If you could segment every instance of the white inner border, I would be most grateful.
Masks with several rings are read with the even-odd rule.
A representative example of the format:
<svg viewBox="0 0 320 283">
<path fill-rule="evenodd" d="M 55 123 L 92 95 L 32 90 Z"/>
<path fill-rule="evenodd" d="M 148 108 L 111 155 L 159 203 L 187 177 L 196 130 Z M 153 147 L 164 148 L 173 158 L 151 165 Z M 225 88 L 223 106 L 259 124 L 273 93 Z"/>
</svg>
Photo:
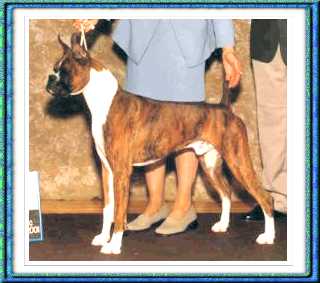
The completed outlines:
<svg viewBox="0 0 320 283">
<path fill-rule="evenodd" d="M 305 14 L 303 9 L 15 9 L 14 14 L 14 139 L 14 262 L 14 272 L 21 273 L 130 273 L 207 273 L 211 274 L 228 273 L 300 273 L 305 272 Z M 194 18 L 228 18 L 235 19 L 280 18 L 287 19 L 288 27 L 288 147 L 288 216 L 287 235 L 288 260 L 283 262 L 267 261 L 232 261 L 228 262 L 218 261 L 151 261 L 119 261 L 115 262 L 105 261 L 29 261 L 29 246 L 27 230 L 28 214 L 25 208 L 24 192 L 27 175 L 29 171 L 29 99 L 29 20 L 36 19 L 73 19 L 76 18 L 107 18 L 111 19 L 132 18 Z"/>
</svg>

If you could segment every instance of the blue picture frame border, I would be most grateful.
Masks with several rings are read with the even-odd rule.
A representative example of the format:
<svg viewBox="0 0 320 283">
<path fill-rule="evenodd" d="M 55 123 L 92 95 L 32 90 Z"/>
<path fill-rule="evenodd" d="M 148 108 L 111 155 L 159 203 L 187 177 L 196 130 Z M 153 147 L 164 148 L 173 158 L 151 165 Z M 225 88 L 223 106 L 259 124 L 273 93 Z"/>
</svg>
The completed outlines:
<svg viewBox="0 0 320 283">
<path fill-rule="evenodd" d="M 287 0 L 271 1 L 265 0 L 263 4 L 253 0 L 239 1 L 175 1 L 138 1 L 134 3 L 127 1 L 96 1 L 92 3 L 88 0 L 70 3 L 66 1 L 2 1 L 1 6 L 0 23 L 1 27 L 0 32 L 1 39 L 0 52 L 1 59 L 0 80 L 0 120 L 1 124 L 0 133 L 0 203 L 1 207 L 0 216 L 0 234 L 1 240 L 0 244 L 1 256 L 0 279 L 8 282 L 25 281 L 54 282 L 58 281 L 75 282 L 95 282 L 152 281 L 183 282 L 196 281 L 201 282 L 216 281 L 236 282 L 240 281 L 253 282 L 290 281 L 315 282 L 319 280 L 319 272 L 318 257 L 319 253 L 318 242 L 319 199 L 318 194 L 318 158 L 319 124 L 318 120 L 319 86 L 319 37 L 319 1 L 298 0 L 294 1 Z M 100 274 L 57 274 L 53 276 L 49 274 L 14 274 L 13 269 L 13 153 L 13 107 L 14 101 L 13 88 L 13 13 L 15 8 L 50 8 L 56 8 L 178 8 L 293 8 L 304 9 L 306 13 L 306 98 L 305 102 L 306 116 L 306 154 L 305 158 L 306 188 L 306 252 L 307 272 L 303 274 L 220 274 L 216 276 L 211 274 L 199 274 L 195 275 L 185 274 L 168 275 L 164 274 L 122 274 L 112 275 L 108 277 Z"/>
</svg>

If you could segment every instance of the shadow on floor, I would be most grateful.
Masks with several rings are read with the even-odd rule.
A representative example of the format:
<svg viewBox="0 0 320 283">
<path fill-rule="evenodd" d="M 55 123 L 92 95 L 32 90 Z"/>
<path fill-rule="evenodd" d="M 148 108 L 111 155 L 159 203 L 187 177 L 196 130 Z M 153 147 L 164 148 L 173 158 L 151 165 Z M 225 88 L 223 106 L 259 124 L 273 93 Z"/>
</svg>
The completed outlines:
<svg viewBox="0 0 320 283">
<path fill-rule="evenodd" d="M 241 220 L 238 214 L 233 214 L 228 232 L 224 233 L 214 233 L 210 231 L 211 225 L 218 220 L 219 214 L 198 214 L 199 227 L 195 230 L 168 237 L 157 236 L 153 229 L 143 232 L 129 233 L 123 238 L 122 255 L 107 255 L 99 253 L 100 247 L 90 246 L 91 241 L 96 234 L 100 233 L 102 217 L 98 215 L 47 215 L 43 217 L 45 241 L 30 244 L 30 260 L 45 261 L 111 261 L 115 260 L 128 261 L 142 260 L 147 261 L 227 261 L 287 261 L 287 231 L 286 219 L 276 220 L 276 239 L 274 245 L 257 245 L 255 239 L 264 229 L 264 222 L 246 222 Z M 128 220 L 132 219 L 135 215 L 129 215 Z"/>
</svg>

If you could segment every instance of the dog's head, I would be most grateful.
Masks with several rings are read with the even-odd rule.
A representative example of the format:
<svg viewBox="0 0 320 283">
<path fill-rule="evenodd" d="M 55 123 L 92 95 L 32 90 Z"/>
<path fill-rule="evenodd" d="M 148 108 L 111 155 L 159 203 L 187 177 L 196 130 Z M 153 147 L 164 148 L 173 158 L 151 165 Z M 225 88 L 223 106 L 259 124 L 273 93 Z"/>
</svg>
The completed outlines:
<svg viewBox="0 0 320 283">
<path fill-rule="evenodd" d="M 64 96 L 79 94 L 87 84 L 90 78 L 90 57 L 88 52 L 83 49 L 77 41 L 77 36 L 73 35 L 71 39 L 71 47 L 64 43 L 58 35 L 58 40 L 63 50 L 63 54 L 61 58 L 57 61 L 53 68 L 54 73 L 49 75 L 46 88 L 49 93 L 55 96 L 63 97 Z"/>
</svg>

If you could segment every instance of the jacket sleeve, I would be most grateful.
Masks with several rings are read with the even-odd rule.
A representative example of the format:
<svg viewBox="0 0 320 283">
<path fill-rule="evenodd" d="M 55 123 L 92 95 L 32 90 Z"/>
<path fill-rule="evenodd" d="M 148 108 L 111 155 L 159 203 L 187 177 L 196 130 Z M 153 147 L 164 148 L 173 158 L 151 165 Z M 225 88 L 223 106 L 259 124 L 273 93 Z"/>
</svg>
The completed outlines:
<svg viewBox="0 0 320 283">
<path fill-rule="evenodd" d="M 215 20 L 211 20 L 212 28 L 214 34 L 215 40 L 215 47 L 218 48 L 229 47 L 233 47 L 234 45 L 234 28 L 232 20 L 228 20 L 216 19 Z"/>
</svg>

